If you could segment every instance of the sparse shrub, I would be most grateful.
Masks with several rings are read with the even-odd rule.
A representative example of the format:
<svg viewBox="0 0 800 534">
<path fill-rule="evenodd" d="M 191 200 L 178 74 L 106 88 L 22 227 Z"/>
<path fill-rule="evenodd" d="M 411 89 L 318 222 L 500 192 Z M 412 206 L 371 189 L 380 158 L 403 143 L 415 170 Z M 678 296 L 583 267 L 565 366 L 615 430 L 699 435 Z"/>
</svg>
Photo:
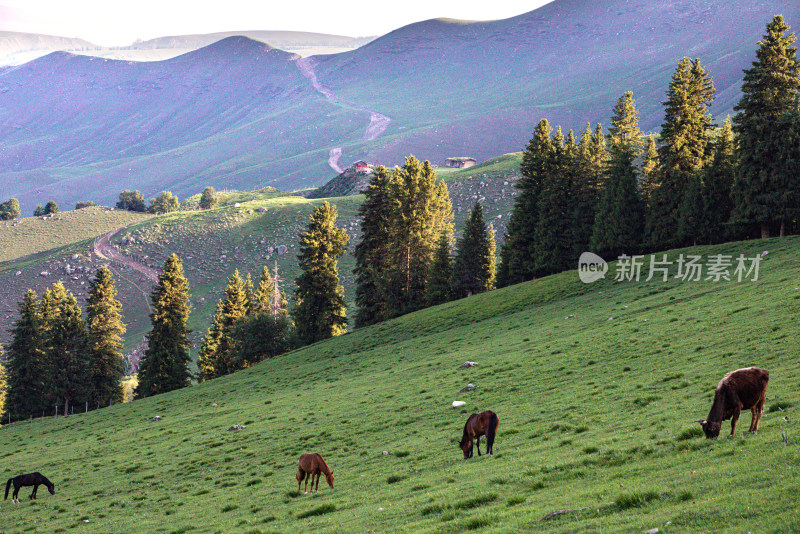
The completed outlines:
<svg viewBox="0 0 800 534">
<path fill-rule="evenodd" d="M 479 507 L 492 502 L 497 499 L 497 494 L 493 493 L 482 495 L 468 499 L 457 502 L 453 507 L 458 510 L 463 510 L 475 508 Z"/>
<path fill-rule="evenodd" d="M 687 490 L 683 490 L 676 497 L 678 501 L 682 502 L 689 501 L 694 499 L 694 496 L 692 492 Z"/>
<path fill-rule="evenodd" d="M 238 505 L 231 504 L 224 506 L 221 510 L 221 512 L 225 513 L 226 512 L 232 511 L 238 508 Z"/>
<path fill-rule="evenodd" d="M 439 503 L 426 506 L 422 508 L 421 513 L 424 516 L 442 513 L 446 508 L 445 506 Z"/>
<path fill-rule="evenodd" d="M 297 515 L 298 519 L 320 515 L 333 512 L 336 510 L 336 506 L 332 503 L 327 503 Z"/>
<path fill-rule="evenodd" d="M 684 441 L 704 436 L 702 429 L 699 425 L 683 430 L 676 438 L 677 441 Z"/>
<path fill-rule="evenodd" d="M 524 496 L 518 495 L 510 498 L 507 502 L 507 506 L 509 507 L 524 503 L 526 499 Z"/>
<path fill-rule="evenodd" d="M 770 405 L 768 409 L 768 413 L 771 413 L 785 410 L 793 405 L 790 401 L 776 401 Z"/>
<path fill-rule="evenodd" d="M 651 490 L 641 492 L 637 492 L 621 495 L 615 500 L 615 504 L 618 509 L 623 510 L 636 507 L 640 507 L 650 502 L 659 498 L 660 494 L 658 492 Z"/>
<path fill-rule="evenodd" d="M 392 484 L 403 480 L 407 477 L 397 474 L 392 474 L 394 475 L 390 475 L 387 479 L 387 484 Z"/>
<path fill-rule="evenodd" d="M 468 519 L 463 525 L 466 530 L 473 530 L 488 526 L 496 520 L 496 518 L 494 515 L 482 513 L 474 517 Z"/>
</svg>

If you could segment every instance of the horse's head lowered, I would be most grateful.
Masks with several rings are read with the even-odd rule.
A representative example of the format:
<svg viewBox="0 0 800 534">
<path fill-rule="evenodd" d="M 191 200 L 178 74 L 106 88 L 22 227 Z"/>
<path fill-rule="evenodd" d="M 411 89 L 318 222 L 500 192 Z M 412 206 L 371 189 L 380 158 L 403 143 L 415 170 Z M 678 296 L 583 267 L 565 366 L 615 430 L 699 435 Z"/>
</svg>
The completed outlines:
<svg viewBox="0 0 800 534">
<path fill-rule="evenodd" d="M 331 488 L 334 488 L 334 477 L 332 469 L 328 474 L 324 474 L 327 482 Z"/>
</svg>

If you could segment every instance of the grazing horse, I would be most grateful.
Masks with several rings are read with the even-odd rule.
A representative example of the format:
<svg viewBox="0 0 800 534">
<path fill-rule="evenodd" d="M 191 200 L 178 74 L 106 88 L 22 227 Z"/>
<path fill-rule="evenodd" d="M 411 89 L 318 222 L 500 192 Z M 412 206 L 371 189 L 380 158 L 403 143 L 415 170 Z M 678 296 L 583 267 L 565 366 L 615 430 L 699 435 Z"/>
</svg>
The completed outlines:
<svg viewBox="0 0 800 534">
<path fill-rule="evenodd" d="M 12 498 L 12 503 L 19 503 L 20 501 L 18 495 L 20 488 L 24 486 L 33 486 L 33 490 L 30 496 L 31 499 L 35 499 L 39 485 L 43 484 L 48 487 L 50 494 L 55 494 L 54 484 L 39 472 L 33 472 L 35 473 L 24 474 L 8 479 L 5 490 L 5 495 L 4 500 L 7 500 L 8 495 L 11 484 L 13 483 L 14 487 Z"/>
<path fill-rule="evenodd" d="M 735 436 L 735 428 L 742 409 L 750 409 L 752 414 L 749 432 L 757 432 L 760 420 L 763 413 L 769 379 L 769 374 L 766 370 L 756 367 L 749 367 L 729 372 L 720 380 L 716 389 L 713 403 L 708 416 L 705 420 L 698 420 L 707 438 L 716 438 L 720 435 L 722 421 L 731 419 L 731 436 Z"/>
<path fill-rule="evenodd" d="M 314 477 L 316 474 L 316 488 L 318 493 L 320 474 L 324 474 L 327 482 L 331 488 L 334 488 L 334 480 L 333 471 L 330 469 L 321 455 L 317 453 L 307 453 L 300 456 L 296 478 L 298 482 L 298 493 L 300 489 L 301 482 L 305 479 L 305 494 L 308 494 L 308 485 L 309 477 L 311 480 L 311 492 L 313 495 L 314 489 Z"/>
<path fill-rule="evenodd" d="M 492 411 L 485 411 L 479 414 L 472 413 L 465 424 L 462 438 L 459 445 L 463 452 L 465 460 L 473 457 L 473 439 L 476 438 L 477 443 L 478 455 L 481 456 L 480 447 L 480 438 L 485 435 L 487 439 L 487 454 L 491 455 L 498 425 L 498 416 Z"/>
</svg>

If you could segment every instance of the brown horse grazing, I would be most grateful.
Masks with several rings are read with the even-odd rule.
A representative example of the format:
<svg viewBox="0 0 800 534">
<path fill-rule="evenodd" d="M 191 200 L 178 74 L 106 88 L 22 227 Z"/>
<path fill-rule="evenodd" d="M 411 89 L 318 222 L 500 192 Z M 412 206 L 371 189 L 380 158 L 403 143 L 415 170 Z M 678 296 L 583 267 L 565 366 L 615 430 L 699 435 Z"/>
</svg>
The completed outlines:
<svg viewBox="0 0 800 534">
<path fill-rule="evenodd" d="M 311 477 L 311 492 L 313 495 L 314 489 L 314 477 L 316 474 L 316 488 L 318 492 L 320 474 L 324 474 L 327 482 L 331 488 L 334 488 L 334 480 L 333 471 L 330 469 L 321 455 L 317 453 L 307 453 L 300 456 L 296 478 L 298 482 L 298 493 L 300 489 L 301 482 L 305 479 L 305 494 L 308 494 L 308 481 Z"/>
<path fill-rule="evenodd" d="M 12 503 L 19 503 L 20 501 L 18 495 L 20 488 L 24 486 L 33 486 L 33 490 L 30 496 L 31 499 L 35 499 L 39 485 L 45 485 L 51 494 L 55 494 L 54 484 L 39 472 L 33 472 L 35 473 L 24 474 L 8 479 L 5 490 L 5 495 L 4 500 L 7 499 L 10 487 L 13 483 L 14 489 L 12 497 Z"/>
<path fill-rule="evenodd" d="M 491 455 L 493 451 L 493 447 L 498 425 L 498 416 L 492 411 L 485 411 L 479 414 L 472 413 L 465 425 L 462 438 L 459 445 L 463 452 L 465 460 L 473 457 L 473 439 L 476 438 L 477 443 L 478 455 L 481 456 L 480 447 L 480 437 L 485 435 L 487 439 L 487 454 Z"/>
<path fill-rule="evenodd" d="M 749 431 L 753 433 L 758 431 L 759 422 L 762 415 L 766 398 L 766 391 L 769 380 L 769 374 L 766 370 L 756 367 L 738 369 L 727 374 L 720 380 L 716 389 L 713 403 L 708 416 L 705 420 L 698 420 L 707 438 L 716 438 L 720 435 L 722 421 L 731 419 L 731 436 L 735 436 L 735 428 L 742 409 L 750 409 L 752 414 Z"/>
</svg>

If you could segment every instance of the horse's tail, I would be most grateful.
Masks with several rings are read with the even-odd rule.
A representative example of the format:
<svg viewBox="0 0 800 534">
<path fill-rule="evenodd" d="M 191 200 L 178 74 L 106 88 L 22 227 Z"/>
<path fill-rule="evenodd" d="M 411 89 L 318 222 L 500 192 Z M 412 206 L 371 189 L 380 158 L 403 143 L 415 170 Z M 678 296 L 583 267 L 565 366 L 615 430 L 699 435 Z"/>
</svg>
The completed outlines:
<svg viewBox="0 0 800 534">
<path fill-rule="evenodd" d="M 489 450 L 491 450 L 496 434 L 497 429 L 499 422 L 498 416 L 495 412 L 491 415 L 486 433 L 487 441 L 487 446 Z"/>
<path fill-rule="evenodd" d="M 9 478 L 6 485 L 5 490 L 5 495 L 4 500 L 7 500 L 8 495 L 10 487 L 13 481 L 13 478 Z"/>
</svg>

